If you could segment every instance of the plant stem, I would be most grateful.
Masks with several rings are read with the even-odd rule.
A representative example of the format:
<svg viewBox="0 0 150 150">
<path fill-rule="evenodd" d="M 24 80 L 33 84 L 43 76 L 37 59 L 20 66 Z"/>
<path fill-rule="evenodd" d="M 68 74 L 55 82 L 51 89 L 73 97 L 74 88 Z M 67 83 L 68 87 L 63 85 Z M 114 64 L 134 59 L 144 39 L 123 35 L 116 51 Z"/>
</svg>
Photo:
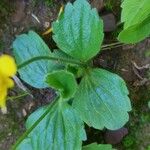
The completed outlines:
<svg viewBox="0 0 150 150">
<path fill-rule="evenodd" d="M 31 126 L 32 127 L 28 129 L 17 141 L 13 146 L 11 149 L 12 150 L 16 150 L 16 149 L 19 145 L 32 131 L 42 120 L 42 118 L 43 120 L 45 116 L 49 113 L 51 108 L 55 105 L 58 99 L 58 97 L 51 103 L 53 104 L 50 104 L 47 110 L 48 111 L 44 111 L 46 112 L 42 114 L 44 115 L 41 115 L 39 119 Z"/>
<path fill-rule="evenodd" d="M 115 43 L 106 44 L 102 46 L 102 48 L 111 47 L 116 45 L 120 45 L 124 43 L 119 42 L 115 42 Z"/>
<path fill-rule="evenodd" d="M 36 56 L 38 57 L 34 57 L 22 63 L 17 66 L 18 68 L 19 69 L 20 69 L 31 63 L 35 61 L 44 60 L 48 60 L 55 61 L 63 63 L 68 63 L 77 65 L 81 66 L 85 66 L 83 67 L 87 66 L 86 64 L 80 61 L 78 61 L 71 59 L 62 58 L 50 56 Z M 107 44 L 102 46 L 102 50 L 108 50 L 113 48 L 120 47 L 124 45 L 127 45 L 120 42 L 116 42 L 116 43 Z"/>
<path fill-rule="evenodd" d="M 128 45 L 129 44 L 119 43 L 121 42 L 117 42 L 115 43 L 107 44 L 102 46 L 102 50 L 111 50 L 109 49 L 120 47 L 124 45 Z"/>
<path fill-rule="evenodd" d="M 12 100 L 19 99 L 25 96 L 29 95 L 30 94 L 26 92 L 26 93 L 21 94 L 17 96 L 15 96 L 7 97 L 7 99 Z"/>
<path fill-rule="evenodd" d="M 76 61 L 72 59 L 59 58 L 50 56 L 36 56 L 38 57 L 34 57 L 26 61 L 19 65 L 18 64 L 18 69 L 20 69 L 31 63 L 35 61 L 44 60 L 42 59 L 46 60 L 57 61 L 63 63 L 68 63 L 75 64 L 81 66 L 85 66 L 87 65 L 79 61 Z"/>
<path fill-rule="evenodd" d="M 127 44 L 124 44 L 120 45 L 116 45 L 112 47 L 107 47 L 102 49 L 102 51 L 109 50 L 116 48 L 121 47 L 124 45 L 128 45 Z"/>
</svg>

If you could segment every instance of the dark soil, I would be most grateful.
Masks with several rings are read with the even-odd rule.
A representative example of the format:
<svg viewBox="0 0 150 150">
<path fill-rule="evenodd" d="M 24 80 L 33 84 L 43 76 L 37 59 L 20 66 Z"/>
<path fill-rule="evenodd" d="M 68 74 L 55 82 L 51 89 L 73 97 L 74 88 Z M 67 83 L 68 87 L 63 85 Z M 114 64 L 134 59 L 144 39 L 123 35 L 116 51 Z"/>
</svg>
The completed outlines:
<svg viewBox="0 0 150 150">
<path fill-rule="evenodd" d="M 150 110 L 148 107 L 148 102 L 150 99 L 150 85 L 148 72 L 150 72 L 149 67 L 146 68 L 146 64 L 150 64 L 150 58 L 145 55 L 150 49 L 150 39 L 147 39 L 136 45 L 126 45 L 116 48 L 111 48 L 110 50 L 102 51 L 100 53 L 94 60 L 95 67 L 101 67 L 116 73 L 125 79 L 130 92 L 130 98 L 132 101 L 133 110 L 130 114 L 130 119 L 126 126 L 125 126 L 129 133 L 117 144 L 112 146 L 122 150 L 148 150 L 148 146 L 150 146 Z M 11 45 L 16 35 L 26 32 L 31 29 L 36 31 L 41 35 L 47 28 L 51 26 L 51 22 L 56 19 L 60 7 L 68 1 L 60 0 L 55 0 L 51 3 L 46 4 L 41 0 L 40 1 L 34 0 L 2 0 L 0 7 L 4 8 L 0 10 L 0 54 L 5 53 L 12 54 Z M 34 89 L 25 84 L 31 94 L 19 99 L 15 100 L 11 100 L 7 101 L 8 111 L 7 115 L 0 114 L 0 150 L 9 150 L 12 145 L 25 130 L 25 121 L 28 115 L 39 107 L 46 104 L 51 102 L 52 99 L 55 95 L 54 91 L 50 89 L 40 90 Z M 115 19 L 113 22 L 118 22 L 120 17 L 120 0 L 116 1 L 106 0 L 104 7 L 98 7 L 100 15 L 113 14 Z M 105 135 L 107 132 L 107 130 L 101 131 L 97 130 L 87 127 L 87 132 L 88 140 L 84 144 L 95 142 L 102 143 L 106 143 Z M 112 32 L 106 32 L 105 43 L 111 43 L 116 41 L 115 38 L 118 33 L 120 29 L 116 28 L 116 23 Z M 17 87 L 9 92 L 10 96 L 16 96 L 21 94 L 22 90 Z M 51 38 L 48 37 L 52 35 L 48 35 L 47 37 L 43 37 L 50 47 L 54 49 L 55 45 Z M 106 26 L 110 20 L 108 21 L 106 17 Z M 38 19 L 38 20 L 33 16 L 33 13 Z M 92 3 L 95 0 L 91 0 Z"/>
</svg>

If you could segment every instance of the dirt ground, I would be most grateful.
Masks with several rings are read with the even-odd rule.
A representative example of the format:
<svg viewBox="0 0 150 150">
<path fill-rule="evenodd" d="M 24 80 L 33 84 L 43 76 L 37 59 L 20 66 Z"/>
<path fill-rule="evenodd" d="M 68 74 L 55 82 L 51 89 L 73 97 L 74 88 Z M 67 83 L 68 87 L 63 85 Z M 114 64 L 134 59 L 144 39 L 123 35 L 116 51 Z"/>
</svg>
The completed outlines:
<svg viewBox="0 0 150 150">
<path fill-rule="evenodd" d="M 130 114 L 130 118 L 129 122 L 125 126 L 126 131 L 126 135 L 122 140 L 117 134 L 118 132 L 112 135 L 108 130 L 101 131 L 86 127 L 88 140 L 84 144 L 95 142 L 102 143 L 107 143 L 108 139 L 106 138 L 106 134 L 110 135 L 109 143 L 114 143 L 114 136 L 120 139 L 113 146 L 120 150 L 150 150 L 150 108 L 148 108 L 148 103 L 150 100 L 150 82 L 149 78 L 150 66 L 149 68 L 150 61 L 150 57 L 147 55 L 150 54 L 150 39 L 147 39 L 136 45 L 124 45 L 116 48 L 112 48 L 107 50 L 101 51 L 99 55 L 94 59 L 94 63 L 95 67 L 101 67 L 116 73 L 123 77 L 126 82 L 130 92 L 130 98 L 132 102 L 133 109 Z M 0 54 L 5 53 L 12 54 L 12 49 L 11 45 L 16 36 L 31 29 L 41 34 L 49 27 L 51 26 L 51 22 L 57 18 L 57 15 L 61 6 L 65 4 L 68 0 L 54 0 L 51 2 L 39 0 L 2 0 L 0 8 Z M 9 150 L 12 145 L 25 130 L 24 124 L 26 119 L 28 115 L 39 107 L 46 104 L 50 102 L 55 95 L 54 91 L 50 89 L 40 90 L 34 89 L 25 84 L 31 94 L 15 100 L 11 100 L 7 101 L 8 111 L 7 115 L 0 114 L 0 150 Z M 113 14 L 116 23 L 119 22 L 120 12 L 120 0 L 116 0 L 115 2 L 111 2 L 111 0 L 106 0 L 104 8 L 98 7 L 98 12 L 99 10 L 101 16 L 108 14 Z M 112 25 L 107 30 L 111 28 L 112 32 L 107 32 L 105 38 L 105 43 L 115 43 L 115 38 L 118 32 L 118 28 Z M 56 47 L 50 35 L 43 38 L 46 42 L 52 49 Z M 23 91 L 17 87 L 9 92 L 9 96 L 15 96 L 20 95 Z M 106 18 L 106 26 L 109 25 L 109 19 Z M 92 2 L 93 0 L 89 1 Z"/>
</svg>

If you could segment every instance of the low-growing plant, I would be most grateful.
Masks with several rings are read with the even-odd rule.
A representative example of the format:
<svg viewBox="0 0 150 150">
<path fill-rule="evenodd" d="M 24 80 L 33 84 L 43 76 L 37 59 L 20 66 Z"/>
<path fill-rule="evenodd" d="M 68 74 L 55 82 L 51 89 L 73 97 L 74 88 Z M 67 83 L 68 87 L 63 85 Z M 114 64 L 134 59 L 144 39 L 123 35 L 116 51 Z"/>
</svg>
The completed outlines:
<svg viewBox="0 0 150 150">
<path fill-rule="evenodd" d="M 125 138 L 123 141 L 123 146 L 127 149 L 133 147 L 133 146 L 135 143 L 135 137 L 134 137 L 130 135 L 129 135 L 126 137 Z"/>
<path fill-rule="evenodd" d="M 29 31 L 29 33 L 17 36 L 17 37 L 13 44 L 13 51 L 18 67 L 18 71 L 21 79 L 33 87 L 40 89 L 43 88 L 51 87 L 56 90 L 56 98 L 48 105 L 40 108 L 29 116 L 26 122 L 27 131 L 23 134 L 13 147 L 12 149 L 22 150 L 26 149 L 31 150 L 98 150 L 112 149 L 111 145 L 100 145 L 94 144 L 86 146 L 82 148 L 82 141 L 86 140 L 86 135 L 84 127 L 84 123 L 91 127 L 101 130 L 105 128 L 112 130 L 120 129 L 128 120 L 129 118 L 128 112 L 131 111 L 131 106 L 126 85 L 122 78 L 115 74 L 100 68 L 94 68 L 92 61 L 92 58 L 98 54 L 104 38 L 103 27 L 103 21 L 100 19 L 96 9 L 92 9 L 86 0 L 76 0 L 74 4 L 68 3 L 57 21 L 53 22 L 52 26 L 53 32 L 53 38 L 59 48 L 52 51 L 48 47 L 38 34 L 33 31 Z"/>
</svg>

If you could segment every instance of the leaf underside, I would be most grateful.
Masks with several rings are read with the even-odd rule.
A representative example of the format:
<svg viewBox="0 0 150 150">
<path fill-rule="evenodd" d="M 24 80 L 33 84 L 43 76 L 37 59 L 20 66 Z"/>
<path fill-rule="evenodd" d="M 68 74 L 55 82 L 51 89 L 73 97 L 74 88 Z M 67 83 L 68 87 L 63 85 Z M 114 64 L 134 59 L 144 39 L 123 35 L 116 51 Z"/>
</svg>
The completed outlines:
<svg viewBox="0 0 150 150">
<path fill-rule="evenodd" d="M 46 83 L 48 83 L 50 87 L 52 87 L 60 92 L 61 96 L 65 99 L 69 99 L 68 100 L 73 97 L 76 91 L 77 87 L 77 85 L 76 80 L 73 74 L 64 70 L 58 70 L 60 71 L 55 71 L 51 73 L 49 73 L 46 77 Z"/>
</svg>

